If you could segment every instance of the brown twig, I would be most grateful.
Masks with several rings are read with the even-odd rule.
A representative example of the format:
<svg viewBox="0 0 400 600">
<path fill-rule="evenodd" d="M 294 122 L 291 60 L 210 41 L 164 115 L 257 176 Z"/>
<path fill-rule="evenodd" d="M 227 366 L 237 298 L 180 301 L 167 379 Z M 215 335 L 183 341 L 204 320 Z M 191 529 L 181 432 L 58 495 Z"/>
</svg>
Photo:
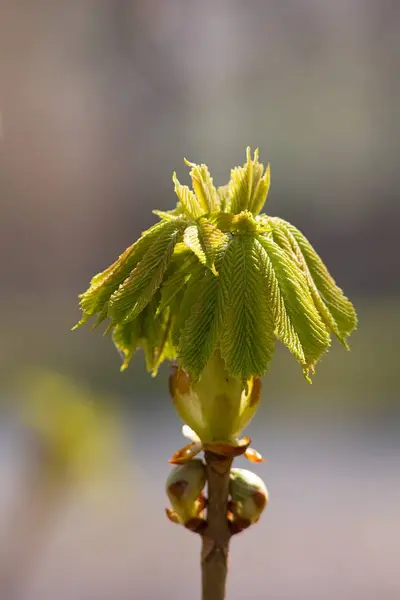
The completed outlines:
<svg viewBox="0 0 400 600">
<path fill-rule="evenodd" d="M 224 600 L 228 567 L 229 543 L 231 535 L 227 520 L 229 488 L 229 477 L 232 459 L 219 456 L 210 452 L 205 452 L 207 475 L 208 493 L 207 516 L 207 526 L 202 536 L 201 568 L 202 572 L 202 600 Z"/>
</svg>

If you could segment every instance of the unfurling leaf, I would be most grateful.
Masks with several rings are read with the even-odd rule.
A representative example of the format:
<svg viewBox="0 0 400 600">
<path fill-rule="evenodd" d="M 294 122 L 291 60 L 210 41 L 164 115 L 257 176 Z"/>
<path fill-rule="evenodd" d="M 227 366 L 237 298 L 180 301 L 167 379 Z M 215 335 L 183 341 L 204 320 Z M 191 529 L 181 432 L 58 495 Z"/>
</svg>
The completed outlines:
<svg viewBox="0 0 400 600">
<path fill-rule="evenodd" d="M 82 324 L 95 314 L 100 313 L 104 311 L 104 307 L 112 294 L 124 280 L 135 266 L 143 257 L 146 251 L 150 248 L 152 243 L 166 224 L 160 223 L 154 226 L 142 237 L 136 242 L 124 251 L 116 261 L 103 272 L 97 274 L 91 280 L 89 289 L 80 296 L 80 307 L 83 312 L 83 317 L 76 327 Z"/>
<path fill-rule="evenodd" d="M 258 148 L 254 153 L 254 160 L 251 159 L 250 148 L 247 148 L 247 161 L 243 166 L 232 169 L 229 187 L 230 207 L 231 212 L 236 214 L 247 210 L 256 215 L 260 212 L 266 200 L 270 184 L 270 172 L 268 166 L 263 176 L 264 166 L 258 160 Z"/>
<path fill-rule="evenodd" d="M 315 304 L 329 330 L 336 335 L 341 342 L 347 347 L 347 337 L 357 328 L 357 318 L 355 310 L 352 304 L 337 285 L 321 259 L 305 236 L 296 228 L 282 219 L 274 218 L 270 220 L 274 226 L 273 235 L 278 237 L 278 242 L 288 253 L 292 253 L 305 275 Z"/>
<path fill-rule="evenodd" d="M 184 242 L 189 249 L 192 250 L 202 264 L 206 265 L 206 256 L 200 240 L 199 233 L 197 225 L 192 225 L 187 227 L 184 234 Z"/>
<path fill-rule="evenodd" d="M 329 334 L 315 306 L 304 275 L 296 263 L 290 260 L 282 249 L 271 238 L 259 236 L 259 242 L 263 250 L 263 266 L 267 284 L 267 295 L 266 299 L 273 311 L 277 337 L 284 343 L 302 366 L 307 377 L 309 370 L 313 371 L 314 365 L 325 352 L 329 346 L 330 342 Z"/>
<path fill-rule="evenodd" d="M 137 266 L 111 297 L 109 303 L 109 314 L 117 323 L 126 323 L 134 319 L 146 307 L 161 284 L 179 236 L 184 230 L 185 220 L 165 221 L 164 229 L 154 241 L 151 248 Z"/>
<path fill-rule="evenodd" d="M 185 269 L 181 268 L 183 269 L 177 270 L 168 277 L 166 277 L 163 284 L 161 288 L 161 298 L 160 303 L 157 309 L 157 315 L 167 308 L 181 291 L 185 286 L 190 277 L 190 273 Z"/>
<path fill-rule="evenodd" d="M 152 213 L 157 216 L 162 220 L 166 221 L 170 221 L 175 220 L 177 216 L 180 216 L 184 212 L 180 206 L 179 205 L 174 209 L 169 211 L 153 210 Z"/>
<path fill-rule="evenodd" d="M 225 184 L 225 185 L 218 187 L 217 191 L 220 201 L 220 207 L 222 212 L 228 212 L 230 211 L 230 207 L 229 184 Z"/>
<path fill-rule="evenodd" d="M 192 180 L 192 186 L 201 207 L 205 213 L 210 213 L 220 209 L 220 200 L 207 166 L 203 164 L 197 165 L 186 160 L 185 161 L 186 165 L 191 167 L 190 175 Z"/>
<path fill-rule="evenodd" d="M 263 271 L 263 262 L 262 249 L 258 241 L 251 236 L 243 235 L 236 235 L 231 241 L 222 260 L 220 270 L 220 289 L 223 318 L 223 325 L 220 344 L 222 356 L 226 363 L 228 371 L 235 377 L 245 380 L 265 374 L 274 350 L 274 321 L 272 309 L 266 299 L 266 282 Z"/>
<path fill-rule="evenodd" d="M 215 258 L 220 248 L 227 240 L 227 236 L 209 221 L 203 217 L 196 224 L 187 227 L 184 234 L 184 241 L 188 248 L 192 250 L 201 263 L 209 267 L 216 276 L 217 273 L 214 264 Z"/>
<path fill-rule="evenodd" d="M 175 188 L 175 192 L 179 198 L 180 204 L 184 212 L 190 217 L 194 219 L 198 218 L 207 211 L 200 205 L 198 200 L 193 192 L 187 186 L 181 185 L 176 176 L 175 171 L 173 174 L 173 181 Z"/>
<path fill-rule="evenodd" d="M 246 164 L 232 170 L 230 183 L 216 188 L 206 166 L 189 163 L 193 189 L 180 184 L 174 172 L 173 178 L 177 200 L 176 208 L 166 211 L 153 211 L 162 220 L 149 229 L 108 268 L 92 278 L 89 289 L 80 296 L 81 324 L 94 316 L 96 326 L 108 318 L 114 342 L 124 359 L 122 369 L 126 368 L 136 348 L 143 349 L 148 370 L 154 375 L 163 360 L 177 360 L 178 366 L 195 385 L 205 385 L 207 368 L 218 355 L 224 371 L 238 386 L 239 392 L 250 389 L 252 382 L 266 372 L 273 353 L 276 338 L 285 345 L 300 364 L 307 379 L 318 361 L 329 348 L 331 332 L 347 346 L 346 337 L 356 328 L 357 320 L 354 308 L 330 275 L 321 259 L 301 232 L 282 219 L 259 214 L 268 195 L 270 174 L 258 160 L 258 149 L 252 156 L 248 148 Z"/>
<path fill-rule="evenodd" d="M 141 334 L 142 322 L 141 318 L 139 317 L 134 320 L 126 324 L 117 324 L 113 329 L 112 336 L 114 344 L 124 359 L 121 367 L 121 371 L 126 370 L 129 365 L 131 359 L 139 344 Z"/>
<path fill-rule="evenodd" d="M 160 298 L 160 293 L 156 295 L 136 320 L 140 319 L 141 323 L 140 337 L 138 347 L 142 348 L 144 353 L 146 368 L 153 376 L 157 375 L 158 369 L 161 363 L 165 360 L 176 360 L 176 350 L 171 340 L 173 318 L 169 309 L 163 311 L 158 314 L 157 309 Z"/>
<path fill-rule="evenodd" d="M 174 343 L 178 348 L 179 345 L 179 340 L 186 322 L 190 316 L 193 307 L 199 295 L 201 283 L 206 272 L 206 268 L 199 262 L 192 267 L 190 276 L 184 288 L 180 299 L 180 303 L 175 312 L 174 317 L 172 336 Z"/>
<path fill-rule="evenodd" d="M 206 271 L 198 287 L 198 296 L 191 309 L 191 313 L 184 326 L 180 337 L 179 352 L 179 357 L 182 367 L 188 371 L 195 378 L 199 377 L 215 349 L 219 336 L 217 312 L 218 279 L 212 272 Z"/>
</svg>

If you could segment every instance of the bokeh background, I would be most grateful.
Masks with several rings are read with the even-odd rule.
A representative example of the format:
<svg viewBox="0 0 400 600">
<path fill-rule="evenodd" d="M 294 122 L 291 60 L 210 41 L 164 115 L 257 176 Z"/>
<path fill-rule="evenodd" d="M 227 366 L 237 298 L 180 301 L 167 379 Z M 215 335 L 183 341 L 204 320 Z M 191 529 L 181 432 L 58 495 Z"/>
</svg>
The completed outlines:
<svg viewBox="0 0 400 600">
<path fill-rule="evenodd" d="M 399 265 L 400 3 L 384 0 L 137 0 L 0 0 L 0 322 L 0 575 L 0 600 L 133 600 L 199 598 L 199 540 L 167 522 L 163 510 L 167 503 L 164 491 L 169 456 L 184 443 L 167 391 L 167 366 L 155 381 L 145 374 L 142 355 L 124 375 L 119 373 L 120 360 L 109 340 L 86 329 L 71 334 L 70 328 L 79 318 L 76 295 L 85 289 L 91 276 L 109 265 L 154 219 L 151 208 L 169 209 L 175 202 L 170 174 L 176 169 L 181 181 L 189 182 L 183 157 L 208 164 L 218 185 L 227 182 L 230 167 L 245 161 L 245 146 L 260 147 L 261 159 L 271 164 L 272 185 L 266 211 L 295 223 L 307 235 L 358 308 L 360 323 L 349 354 L 335 344 L 318 369 L 313 386 L 307 386 L 290 354 L 280 349 L 264 382 L 262 409 L 249 429 L 256 446 L 268 459 L 256 469 L 270 488 L 270 505 L 259 524 L 233 541 L 229 590 L 229 599 L 396 600 L 400 597 L 400 540 Z M 78 478 L 67 468 L 74 443 L 75 417 L 54 416 L 50 405 L 64 395 L 90 404 L 103 420 L 98 434 L 114 456 Z M 49 435 L 53 423 L 70 423 L 57 442 Z M 26 419 L 26 405 L 34 406 L 34 421 Z M 45 379 L 63 375 L 55 388 Z M 98 426 L 88 419 L 82 434 Z M 31 404 L 39 394 L 45 403 Z"/>
</svg>

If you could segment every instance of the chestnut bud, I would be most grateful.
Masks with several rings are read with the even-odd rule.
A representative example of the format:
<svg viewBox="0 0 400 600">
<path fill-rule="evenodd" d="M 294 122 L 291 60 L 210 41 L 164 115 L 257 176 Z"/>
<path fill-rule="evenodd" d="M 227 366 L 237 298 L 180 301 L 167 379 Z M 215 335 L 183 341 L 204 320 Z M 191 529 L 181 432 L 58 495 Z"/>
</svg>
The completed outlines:
<svg viewBox="0 0 400 600">
<path fill-rule="evenodd" d="M 231 498 L 230 509 L 232 517 L 231 522 L 236 525 L 239 531 L 257 522 L 259 519 L 268 502 L 268 492 L 264 483 L 260 477 L 248 470 L 237 468 L 231 468 L 229 489 Z"/>
<path fill-rule="evenodd" d="M 204 463 L 199 459 L 193 459 L 186 463 L 173 468 L 167 479 L 166 486 L 166 491 L 172 506 L 172 510 L 167 509 L 167 516 L 174 522 L 182 524 L 186 526 L 192 519 L 200 520 L 205 506 L 205 499 L 202 493 L 206 483 L 206 472 Z"/>
</svg>

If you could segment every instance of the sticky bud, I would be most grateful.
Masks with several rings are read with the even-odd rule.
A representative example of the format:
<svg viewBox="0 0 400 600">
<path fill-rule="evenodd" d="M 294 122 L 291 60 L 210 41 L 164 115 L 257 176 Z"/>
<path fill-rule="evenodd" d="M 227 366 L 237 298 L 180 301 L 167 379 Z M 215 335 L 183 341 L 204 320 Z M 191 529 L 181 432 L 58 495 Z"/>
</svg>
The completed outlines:
<svg viewBox="0 0 400 600">
<path fill-rule="evenodd" d="M 192 381 L 187 373 L 182 369 L 174 367 L 170 379 L 170 391 L 176 410 L 184 422 L 194 431 L 205 447 L 215 443 L 234 447 L 238 445 L 238 436 L 252 418 L 259 404 L 261 388 L 261 382 L 259 378 L 248 380 L 246 387 L 242 381 L 231 377 L 226 370 L 224 361 L 217 351 L 207 364 L 198 381 Z"/>
<path fill-rule="evenodd" d="M 171 521 L 186 525 L 193 520 L 201 519 L 205 506 L 205 499 L 202 493 L 206 483 L 206 473 L 204 463 L 199 459 L 194 459 L 184 464 L 173 468 L 166 482 L 166 491 L 172 506 L 172 510 L 167 508 L 167 514 Z"/>
<path fill-rule="evenodd" d="M 232 522 L 238 524 L 238 530 L 241 530 L 258 521 L 262 513 L 268 502 L 268 491 L 262 479 L 252 472 L 248 470 L 237 468 L 231 468 L 229 489 L 231 498 L 230 509 L 232 516 Z"/>
</svg>

